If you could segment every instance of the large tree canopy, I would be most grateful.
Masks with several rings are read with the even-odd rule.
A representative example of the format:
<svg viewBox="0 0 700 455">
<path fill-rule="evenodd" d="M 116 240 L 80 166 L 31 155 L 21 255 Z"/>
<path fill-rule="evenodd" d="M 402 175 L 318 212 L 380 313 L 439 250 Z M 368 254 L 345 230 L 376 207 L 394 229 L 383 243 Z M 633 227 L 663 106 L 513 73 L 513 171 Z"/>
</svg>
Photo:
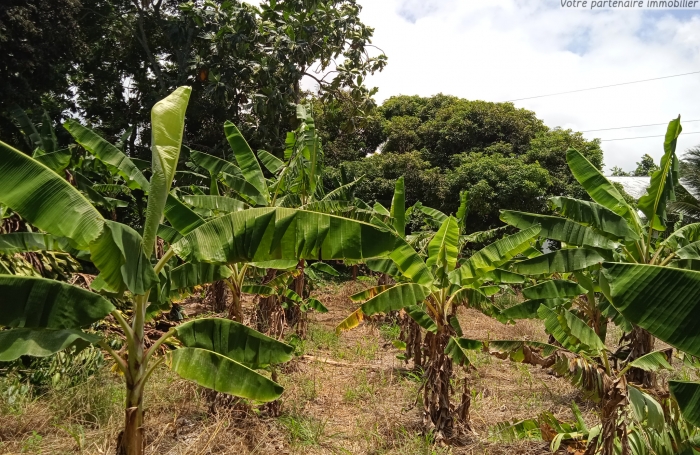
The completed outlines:
<svg viewBox="0 0 700 455">
<path fill-rule="evenodd" d="M 134 127 L 126 148 L 133 155 L 148 154 L 146 144 L 150 142 L 149 113 L 154 102 L 180 85 L 191 85 L 193 89 L 188 115 L 187 142 L 201 150 L 221 154 L 228 149 L 220 128 L 227 119 L 239 125 L 254 147 L 281 151 L 285 132 L 292 129 L 296 121 L 294 103 L 301 99 L 300 82 L 304 75 L 318 79 L 321 98 L 328 100 L 343 92 L 354 105 L 362 105 L 374 92 L 363 85 L 366 76 L 385 67 L 386 57 L 371 45 L 373 29 L 362 23 L 359 17 L 360 7 L 355 0 L 291 0 L 265 1 L 257 5 L 235 0 L 225 2 L 202 0 L 183 2 L 176 0 L 29 0 L 0 6 L 0 54 L 11 57 L 4 60 L 2 92 L 27 93 L 23 98 L 3 96 L 0 115 L 5 121 L 0 127 L 0 136 L 6 138 L 14 134 L 6 101 L 13 100 L 26 110 L 57 106 L 52 112 L 56 120 L 70 108 L 78 111 L 81 117 L 110 139 L 117 139 L 129 126 Z"/>
</svg>

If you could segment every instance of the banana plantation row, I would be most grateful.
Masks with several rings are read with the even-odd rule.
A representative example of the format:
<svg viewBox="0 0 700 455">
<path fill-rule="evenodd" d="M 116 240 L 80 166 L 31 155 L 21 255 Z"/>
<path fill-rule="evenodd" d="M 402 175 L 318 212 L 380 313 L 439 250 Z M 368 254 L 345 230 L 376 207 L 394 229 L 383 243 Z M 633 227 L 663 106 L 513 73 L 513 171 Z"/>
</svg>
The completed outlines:
<svg viewBox="0 0 700 455">
<path fill-rule="evenodd" d="M 69 348 L 97 344 L 110 355 L 125 379 L 126 393 L 124 428 L 118 439 L 118 454 L 137 455 L 144 451 L 144 391 L 150 376 L 163 362 L 180 376 L 204 387 L 259 403 L 276 400 L 283 393 L 274 368 L 292 359 L 294 348 L 283 342 L 286 326 L 303 336 L 308 311 L 327 312 L 323 303 L 305 293 L 304 277 L 338 273 L 327 261 L 364 265 L 381 276 L 380 284 L 350 297 L 359 305 L 336 329 L 350 330 L 375 313 L 406 315 L 410 329 L 402 346 L 423 378 L 423 424 L 436 440 L 450 441 L 457 431 L 469 430 L 469 358 L 475 351 L 543 367 L 567 378 L 598 406 L 599 425 L 587 428 L 574 403 L 575 424 L 560 422 L 547 414 L 501 425 L 497 431 L 517 437 L 538 437 L 543 424 L 556 430 L 552 451 L 574 440 L 588 454 L 693 454 L 700 445 L 700 383 L 673 381 L 659 385 L 655 371 L 672 368 L 673 357 L 700 369 L 700 261 L 700 224 L 669 226 L 665 212 L 678 182 L 677 138 L 681 132 L 680 118 L 669 122 L 660 169 L 653 174 L 647 193 L 633 208 L 604 176 L 576 150 L 566 152 L 570 170 L 592 200 L 552 197 L 553 216 L 502 210 L 509 234 L 470 255 L 465 245 L 499 237 L 504 229 L 467 235 L 468 191 L 461 193 L 459 210 L 451 216 L 421 205 L 405 208 L 403 179 L 398 179 L 391 207 L 371 206 L 353 196 L 354 181 L 341 180 L 336 189 L 326 192 L 321 184 L 323 155 L 310 112 L 298 106 L 298 129 L 288 134 L 283 159 L 264 151 L 254 153 L 233 123 L 222 125 L 233 154 L 231 161 L 186 148 L 182 143 L 190 88 L 181 87 L 155 105 L 152 111 L 152 163 L 127 158 L 122 143 L 111 144 L 75 120 L 63 125 L 88 155 L 77 160 L 73 149 L 58 149 L 51 127 L 38 129 L 18 113 L 23 130 L 35 151 L 31 157 L 0 141 L 0 208 L 5 219 L 16 221 L 0 238 L 0 362 L 27 356 L 48 356 Z M 156 315 L 173 310 L 172 300 L 207 282 L 227 286 L 232 296 L 227 318 L 198 318 L 176 325 L 147 347 L 145 330 Z M 465 338 L 455 313 L 460 305 L 476 309 L 506 324 L 521 319 L 541 319 L 550 343 L 516 340 L 478 340 Z M 82 287 L 64 276 L 42 277 L 22 273 L 21 259 L 31 252 L 89 264 L 98 275 Z M 94 325 L 110 315 L 119 325 L 124 349 L 118 350 Z M 257 327 L 243 325 L 241 294 L 259 295 Z M 406 220 L 417 209 L 435 230 L 406 235 Z M 620 327 L 628 342 L 615 351 L 604 344 L 609 321 Z M 506 309 L 495 304 L 494 295 L 518 288 L 526 300 Z M 467 374 L 455 399 L 455 368 L 466 368 Z M 116 221 L 116 208 L 131 210 L 130 226 Z M 674 348 L 654 351 L 655 338 Z M 115 194 L 130 195 L 132 202 L 127 204 Z"/>
</svg>

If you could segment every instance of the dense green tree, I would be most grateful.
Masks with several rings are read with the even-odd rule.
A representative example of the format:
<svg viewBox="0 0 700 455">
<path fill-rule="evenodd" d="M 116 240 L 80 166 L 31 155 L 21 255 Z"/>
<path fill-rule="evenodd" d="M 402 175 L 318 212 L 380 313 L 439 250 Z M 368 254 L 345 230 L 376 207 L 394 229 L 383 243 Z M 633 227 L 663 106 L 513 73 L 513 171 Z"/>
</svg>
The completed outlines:
<svg viewBox="0 0 700 455">
<path fill-rule="evenodd" d="M 404 176 L 405 182 L 405 198 L 407 206 L 419 201 L 428 206 L 435 207 L 441 207 L 445 198 L 446 182 L 445 177 L 439 168 L 432 167 L 429 162 L 424 160 L 419 152 L 412 152 L 403 154 L 385 153 L 375 154 L 362 160 L 344 163 L 347 173 L 356 178 L 364 175 L 363 180 L 356 187 L 355 196 L 369 203 L 379 202 L 385 206 L 390 206 L 393 195 L 396 181 L 399 177 Z M 339 169 L 327 168 L 325 179 L 333 185 L 339 174 Z"/>
<path fill-rule="evenodd" d="M 617 166 L 614 166 L 611 170 L 610 176 L 630 176 L 630 173 L 629 173 L 625 171 L 621 168 Z"/>
<path fill-rule="evenodd" d="M 553 196 L 570 196 L 578 198 L 588 198 L 583 188 L 573 177 L 566 163 L 566 151 L 570 148 L 575 148 L 597 168 L 602 170 L 603 162 L 603 155 L 598 138 L 591 141 L 586 140 L 581 133 L 555 128 L 539 132 L 529 143 L 523 158 L 526 163 L 539 163 L 540 166 L 548 171 L 552 179 L 552 185 L 547 194 Z"/>
<path fill-rule="evenodd" d="M 466 225 L 470 231 L 484 230 L 496 227 L 502 224 L 499 220 L 500 209 L 507 209 L 540 213 L 546 211 L 546 195 L 550 193 L 553 180 L 549 173 L 538 164 L 526 162 L 523 157 L 507 156 L 500 153 L 465 153 L 454 158 L 455 166 L 446 176 L 448 186 L 446 202 L 443 208 L 445 212 L 455 212 L 460 200 L 452 196 L 463 190 L 469 191 L 469 214 Z"/>
<path fill-rule="evenodd" d="M 637 162 L 637 168 L 633 171 L 632 176 L 651 176 L 655 171 L 659 169 L 659 166 L 654 163 L 654 159 L 648 154 L 644 154 L 639 162 Z"/>
<path fill-rule="evenodd" d="M 306 76 L 317 79 L 321 98 L 327 100 L 344 91 L 359 106 L 375 93 L 364 85 L 366 76 L 385 67 L 386 57 L 371 45 L 373 30 L 359 19 L 360 6 L 353 0 L 298 0 L 266 1 L 256 5 L 234 0 L 225 2 L 198 0 L 183 3 L 177 0 L 51 0 L 52 6 L 32 0 L 25 6 L 3 6 L 0 42 L 4 54 L 23 61 L 15 65 L 12 59 L 5 59 L 8 68 L 1 77 L 10 77 L 23 65 L 30 68 L 20 74 L 21 80 L 2 85 L 16 91 L 25 87 L 35 103 L 58 104 L 58 113 L 65 111 L 65 91 L 70 88 L 80 116 L 109 139 L 115 140 L 130 126 L 134 127 L 126 149 L 133 155 L 150 156 L 146 144 L 150 141 L 149 112 L 154 103 L 175 87 L 185 84 L 194 87 L 188 115 L 187 142 L 200 150 L 223 154 L 227 148 L 219 127 L 227 118 L 240 125 L 254 147 L 282 151 L 285 133 L 296 125 L 295 104 L 302 95 L 299 82 Z M 37 33 L 25 24 L 43 24 Z M 35 86 L 32 80 L 36 71 L 48 73 L 38 74 Z M 29 101 L 16 100 L 26 108 Z"/>
</svg>

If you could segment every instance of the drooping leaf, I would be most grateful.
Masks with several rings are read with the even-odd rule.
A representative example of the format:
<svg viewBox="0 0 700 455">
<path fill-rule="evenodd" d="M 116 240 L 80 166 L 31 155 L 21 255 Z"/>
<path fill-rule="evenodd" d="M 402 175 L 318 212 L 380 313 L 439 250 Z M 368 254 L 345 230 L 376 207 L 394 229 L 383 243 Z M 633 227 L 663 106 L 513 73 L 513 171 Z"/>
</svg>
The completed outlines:
<svg viewBox="0 0 700 455">
<path fill-rule="evenodd" d="M 150 185 L 148 181 L 132 161 L 123 152 L 90 129 L 81 125 L 78 121 L 71 119 L 64 124 L 64 128 L 72 135 L 78 144 L 101 161 L 114 172 L 116 172 L 126 180 L 128 187 L 132 189 L 139 188 L 148 193 Z"/>
<path fill-rule="evenodd" d="M 90 334 L 77 330 L 68 329 L 60 330 L 55 330 L 20 328 L 0 331 L 0 361 L 6 362 L 14 360 L 25 355 L 36 357 L 44 357 L 48 356 L 72 346 L 83 346 L 92 343 L 97 343 L 101 338 L 97 335 Z"/>
<path fill-rule="evenodd" d="M 381 203 L 377 202 L 373 205 L 373 210 L 377 213 L 384 216 L 389 217 L 391 216 L 390 211 L 385 208 Z"/>
<path fill-rule="evenodd" d="M 501 269 L 495 269 L 490 271 L 482 273 L 481 275 L 483 279 L 488 281 L 492 281 L 496 283 L 507 284 L 520 284 L 525 282 L 525 277 L 522 275 L 516 273 Z"/>
<path fill-rule="evenodd" d="M 283 391 L 283 387 L 249 368 L 223 355 L 205 349 L 195 348 L 180 348 L 170 352 L 170 367 L 181 377 L 192 381 L 204 387 L 223 393 L 262 402 L 277 400 Z"/>
<path fill-rule="evenodd" d="M 61 329 L 75 329 L 86 326 L 103 318 L 115 309 L 111 303 L 99 295 L 65 283 L 42 278 L 7 275 L 0 275 L 0 325 L 10 327 Z"/>
<path fill-rule="evenodd" d="M 479 341 L 463 338 L 450 337 L 450 338 L 444 352 L 456 363 L 462 366 L 469 366 L 471 363 L 468 357 L 468 352 L 471 351 L 483 349 L 483 343 Z"/>
<path fill-rule="evenodd" d="M 194 207 L 225 213 L 230 213 L 246 209 L 248 206 L 243 202 L 229 197 L 212 195 L 183 195 L 182 200 L 186 203 Z"/>
<path fill-rule="evenodd" d="M 528 275 L 533 275 L 572 272 L 585 269 L 596 264 L 604 262 L 604 258 L 599 255 L 596 251 L 583 248 L 577 248 L 573 249 L 565 249 L 556 251 L 515 263 L 513 267 L 516 272 Z"/>
<path fill-rule="evenodd" d="M 266 285 L 244 285 L 240 287 L 242 293 L 258 295 L 265 297 L 271 296 L 277 294 L 277 290 L 274 287 Z"/>
<path fill-rule="evenodd" d="M 585 294 L 586 290 L 578 284 L 578 283 L 566 280 L 549 280 L 530 287 L 524 288 L 522 292 L 524 297 L 528 299 L 545 299 L 566 298 L 575 297 L 581 294 Z"/>
<path fill-rule="evenodd" d="M 364 318 L 364 315 L 361 308 L 358 308 L 336 326 L 336 334 L 340 334 L 340 332 L 345 330 L 349 330 L 356 327 L 361 323 Z"/>
<path fill-rule="evenodd" d="M 20 214 L 23 218 L 34 226 L 50 234 L 71 239 L 77 248 L 84 249 L 101 233 L 104 220 L 100 214 L 77 189 L 53 171 L 24 154 L 0 141 L 0 202 Z"/>
<path fill-rule="evenodd" d="M 502 322 L 524 319 L 536 319 L 539 317 L 538 312 L 540 305 L 544 305 L 550 308 L 553 308 L 564 304 L 569 300 L 565 299 L 558 299 L 540 299 L 528 300 L 512 306 L 504 310 L 498 315 L 498 319 Z"/>
<path fill-rule="evenodd" d="M 605 346 L 597 334 L 582 320 L 572 313 L 565 309 L 553 310 L 542 304 L 538 310 L 538 314 L 544 321 L 546 330 L 559 342 L 567 349 L 576 352 L 590 352 L 599 353 L 605 350 Z"/>
<path fill-rule="evenodd" d="M 268 201 L 263 193 L 262 193 L 244 178 L 237 176 L 233 176 L 227 173 L 223 173 L 222 176 L 224 182 L 236 195 L 240 197 L 252 206 L 269 206 Z"/>
<path fill-rule="evenodd" d="M 205 223 L 204 219 L 203 219 L 193 211 L 187 207 L 173 195 L 169 194 L 166 200 L 166 204 L 164 208 L 164 214 L 167 219 L 175 230 L 179 232 L 181 235 L 185 235 Z"/>
<path fill-rule="evenodd" d="M 63 251 L 60 241 L 51 235 L 34 232 L 15 232 L 7 234 L 0 234 L 0 253 L 11 254 L 26 252 L 46 250 L 51 251 Z"/>
<path fill-rule="evenodd" d="M 421 327 L 430 332 L 436 333 L 438 328 L 436 324 L 430 316 L 418 305 L 410 305 L 405 308 L 406 313 Z"/>
<path fill-rule="evenodd" d="M 542 215 L 506 210 L 502 210 L 500 219 L 504 222 L 520 229 L 524 229 L 534 225 L 541 225 L 540 237 L 560 241 L 570 245 L 583 246 L 588 246 L 596 248 L 615 249 L 616 243 L 591 228 L 567 219 L 559 217 L 546 215 Z"/>
<path fill-rule="evenodd" d="M 663 431 L 665 426 L 664 412 L 660 404 L 654 398 L 629 384 L 627 389 L 630 404 L 635 418 L 638 422 L 643 423 L 648 427 L 650 427 L 659 432 Z"/>
<path fill-rule="evenodd" d="M 199 285 L 210 283 L 228 278 L 232 275 L 232 271 L 228 266 L 222 265 L 203 263 L 186 263 L 171 270 L 170 275 L 172 289 L 187 289 Z"/>
<path fill-rule="evenodd" d="M 685 246 L 675 251 L 676 257 L 683 259 L 700 260 L 700 241 L 696 241 Z"/>
<path fill-rule="evenodd" d="M 422 285 L 411 283 L 400 283 L 379 293 L 365 302 L 361 307 L 364 314 L 368 316 L 377 313 L 384 313 L 395 310 L 399 310 L 424 301 L 430 293 L 428 289 Z"/>
<path fill-rule="evenodd" d="M 700 356 L 700 330 L 696 327 L 700 316 L 700 272 L 641 264 L 605 263 L 602 268 L 605 281 L 601 280 L 601 288 L 609 296 L 614 307 L 629 321 L 649 331 L 652 335 L 673 346 L 692 355 Z"/>
<path fill-rule="evenodd" d="M 157 235 L 164 241 L 169 244 L 173 243 L 178 240 L 182 237 L 180 233 L 175 229 L 169 226 L 164 225 L 160 224 L 158 230 Z"/>
<path fill-rule="evenodd" d="M 404 177 L 402 176 L 397 179 L 395 185 L 394 194 L 392 199 L 390 215 L 394 221 L 393 225 L 398 235 L 402 237 L 405 236 L 405 226 L 406 222 L 405 209 L 405 196 Z"/>
<path fill-rule="evenodd" d="M 440 211 L 434 208 L 426 207 L 421 204 L 417 204 L 413 207 L 417 207 L 419 210 L 432 219 L 435 224 L 440 225 L 447 219 L 447 215 Z"/>
<path fill-rule="evenodd" d="M 628 239 L 635 240 L 639 239 L 639 235 L 630 227 L 625 219 L 621 216 L 598 203 L 565 197 L 554 197 L 549 199 L 562 215 L 577 222 L 586 226 L 590 226 L 610 235 L 618 239 Z"/>
<path fill-rule="evenodd" d="M 238 129 L 233 123 L 227 121 L 224 125 L 224 132 L 237 162 L 246 181 L 250 183 L 264 197 L 266 201 L 270 199 L 266 182 L 258 161 L 256 157 L 247 142 Z"/>
<path fill-rule="evenodd" d="M 91 260 L 100 272 L 100 283 L 104 282 L 107 286 L 101 288 L 108 292 L 121 295 L 127 289 L 135 295 L 143 295 L 159 280 L 145 253 L 141 237 L 135 230 L 123 224 L 105 220 L 102 234 L 90 245 Z"/>
<path fill-rule="evenodd" d="M 314 310 L 320 313 L 327 313 L 328 309 L 318 300 L 314 298 L 309 298 L 305 303 L 305 305 L 309 308 Z"/>
<path fill-rule="evenodd" d="M 42 139 L 34 124 L 23 109 L 15 103 L 10 105 L 9 110 L 18 126 L 26 137 L 27 142 L 32 150 L 44 148 L 43 147 Z"/>
<path fill-rule="evenodd" d="M 667 355 L 665 351 L 654 351 L 638 358 L 629 363 L 629 366 L 651 372 L 663 369 L 672 370 L 672 367 L 667 359 Z"/>
<path fill-rule="evenodd" d="M 149 257 L 154 250 L 158 226 L 161 222 L 173 179 L 175 174 L 183 138 L 185 114 L 191 91 L 191 87 L 180 87 L 165 98 L 157 102 L 153 107 L 151 113 L 152 141 L 151 147 L 152 155 L 152 172 L 143 235 L 144 250 Z"/>
<path fill-rule="evenodd" d="M 291 360 L 294 349 L 293 347 L 269 337 L 245 325 L 227 319 L 213 318 L 206 318 L 191 321 L 176 327 L 177 338 L 187 347 L 204 349 L 215 352 L 253 369 L 263 368 L 269 365 L 280 364 Z"/>
<path fill-rule="evenodd" d="M 679 184 L 679 166 L 678 159 L 675 152 L 677 140 L 682 130 L 679 117 L 669 122 L 664 142 L 664 154 L 661 160 L 659 169 L 653 172 L 650 184 L 645 193 L 638 201 L 638 208 L 644 213 L 653 229 L 660 231 L 666 230 L 666 206 L 668 202 L 675 200 L 675 192 L 674 187 Z"/>
<path fill-rule="evenodd" d="M 385 291 L 395 285 L 391 284 L 389 285 L 383 285 L 372 287 L 351 295 L 349 298 L 354 302 L 362 302 L 374 297 L 380 293 Z"/>
<path fill-rule="evenodd" d="M 334 268 L 327 264 L 322 262 L 315 262 L 308 267 L 311 268 L 311 269 L 328 274 L 332 276 L 339 276 L 339 274 Z"/>
<path fill-rule="evenodd" d="M 367 267 L 374 272 L 383 273 L 393 277 L 396 277 L 400 275 L 399 269 L 396 265 L 393 260 L 389 259 L 368 259 L 366 262 Z"/>
</svg>

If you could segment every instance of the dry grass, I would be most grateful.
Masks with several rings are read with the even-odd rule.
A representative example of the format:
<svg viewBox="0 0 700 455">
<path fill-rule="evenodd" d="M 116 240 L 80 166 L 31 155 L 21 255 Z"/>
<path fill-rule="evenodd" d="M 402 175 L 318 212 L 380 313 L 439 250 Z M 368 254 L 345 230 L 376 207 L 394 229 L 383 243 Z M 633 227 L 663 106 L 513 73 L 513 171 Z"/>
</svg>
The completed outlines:
<svg viewBox="0 0 700 455">
<path fill-rule="evenodd" d="M 146 391 L 148 454 L 194 455 L 199 454 L 513 454 L 549 454 L 546 442 L 497 443 L 488 441 L 489 428 L 502 421 L 534 417 L 545 409 L 571 422 L 570 403 L 576 399 L 590 424 L 596 420 L 593 411 L 564 379 L 551 376 L 541 369 L 499 360 L 477 352 L 471 359 L 477 369 L 468 375 L 472 394 L 472 425 L 475 432 L 459 447 L 433 447 L 421 432 L 421 405 L 417 403 L 420 384 L 415 375 L 408 373 L 390 339 L 396 328 L 366 323 L 352 331 L 336 336 L 332 328 L 356 307 L 346 297 L 368 285 L 362 282 L 333 284 L 314 293 L 329 309 L 329 313 L 313 315 L 308 338 L 298 348 L 317 359 L 331 359 L 338 365 L 298 357 L 285 367 L 280 380 L 286 388 L 280 417 L 273 418 L 252 407 L 217 405 L 212 413 L 209 395 L 196 386 L 179 378 L 164 368 L 155 374 Z M 122 379 L 106 368 L 85 384 L 70 389 L 58 390 L 12 407 L 4 406 L 0 415 L 0 453 L 74 454 L 110 454 L 114 452 L 114 441 L 122 423 Z M 503 325 L 475 311 L 469 310 L 458 313 L 466 337 L 474 338 L 543 340 L 543 327 L 536 321 L 522 321 L 515 325 Z M 194 306 L 187 311 L 200 312 L 206 309 Z"/>
</svg>

